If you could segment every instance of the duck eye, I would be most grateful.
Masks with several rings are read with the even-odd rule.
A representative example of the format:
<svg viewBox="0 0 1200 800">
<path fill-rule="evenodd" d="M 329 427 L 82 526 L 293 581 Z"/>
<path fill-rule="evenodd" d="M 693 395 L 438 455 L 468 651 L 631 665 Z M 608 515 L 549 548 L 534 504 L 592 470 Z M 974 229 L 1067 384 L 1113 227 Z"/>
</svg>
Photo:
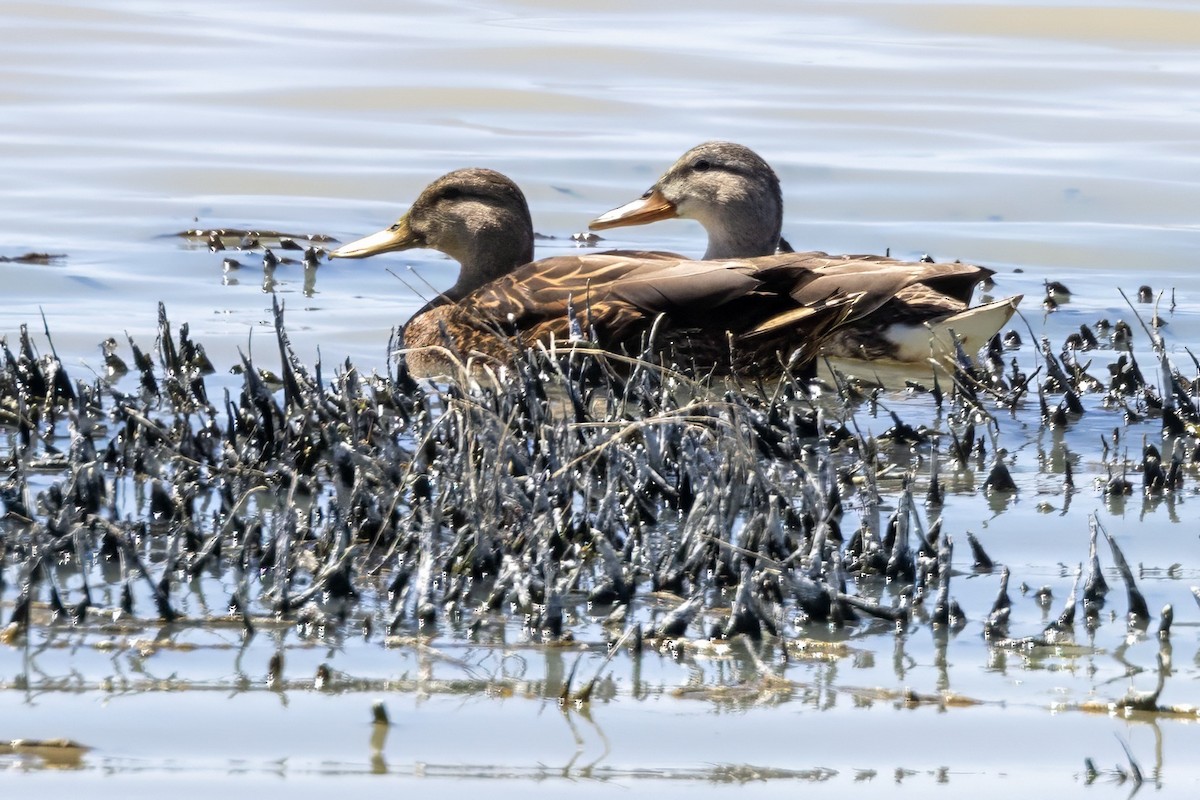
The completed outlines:
<svg viewBox="0 0 1200 800">
<path fill-rule="evenodd" d="M 712 165 L 707 159 L 699 159 L 693 163 L 693 169 L 698 172 L 708 171 Z"/>
</svg>

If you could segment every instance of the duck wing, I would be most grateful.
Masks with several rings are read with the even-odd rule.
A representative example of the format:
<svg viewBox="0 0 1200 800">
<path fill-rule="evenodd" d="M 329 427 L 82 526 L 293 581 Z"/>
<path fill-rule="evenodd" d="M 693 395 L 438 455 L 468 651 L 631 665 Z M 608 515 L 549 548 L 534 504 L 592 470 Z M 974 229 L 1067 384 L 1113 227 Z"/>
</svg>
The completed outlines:
<svg viewBox="0 0 1200 800">
<path fill-rule="evenodd" d="M 496 319 L 507 320 L 518 328 L 527 328 L 542 320 L 565 318 L 569 303 L 578 309 L 587 309 L 593 319 L 626 316 L 689 315 L 719 307 L 760 290 L 767 281 L 760 277 L 752 259 L 711 262 L 688 260 L 672 254 L 616 251 L 608 253 L 555 257 L 533 262 L 472 292 L 462 303 Z"/>
<path fill-rule="evenodd" d="M 815 291 L 801 306 L 791 293 L 814 277 L 804 260 L 786 256 L 696 262 L 669 254 L 632 252 L 560 256 L 531 263 L 478 289 L 458 304 L 458 312 L 474 321 L 472 327 L 509 331 L 526 343 L 570 336 L 568 309 L 608 347 L 630 344 L 641 348 L 645 335 L 661 316 L 661 329 L 669 333 L 663 344 L 686 338 L 692 357 L 700 363 L 728 356 L 731 335 L 765 352 L 794 351 L 816 342 L 850 316 L 866 313 L 887 299 L 876 284 L 871 292 L 841 292 L 832 286 Z M 893 281 L 898 287 L 906 278 Z"/>
<path fill-rule="evenodd" d="M 792 254 L 720 261 L 695 261 L 658 253 L 619 252 L 554 257 L 529 264 L 480 288 L 455 303 L 442 304 L 414 317 L 405 329 L 405 342 L 412 348 L 449 343 L 461 353 L 478 352 L 503 359 L 512 347 L 571 338 L 573 319 L 595 335 L 606 348 L 646 348 L 651 330 L 659 330 L 653 347 L 668 352 L 677 363 L 724 372 L 767 374 L 808 365 L 823 340 L 847 320 L 868 314 L 923 273 L 914 265 L 879 276 L 859 267 L 840 265 L 815 274 L 807 257 Z M 842 286 L 836 282 L 837 273 L 844 273 Z"/>
<path fill-rule="evenodd" d="M 917 267 L 921 269 L 921 277 L 911 285 L 921 286 L 965 305 L 969 304 L 975 288 L 979 283 L 995 274 L 994 270 L 976 265 L 959 262 L 939 263 L 922 261 L 916 262 L 906 262 L 886 256 L 870 255 L 831 255 L 818 251 L 795 254 L 806 258 L 814 271 L 849 269 L 867 272 L 881 273 L 890 269 L 906 269 Z"/>
<path fill-rule="evenodd" d="M 505 320 L 516 329 L 527 330 L 545 325 L 565 327 L 568 307 L 572 304 L 589 323 L 619 338 L 646 321 L 665 314 L 679 327 L 728 330 L 736 334 L 757 336 L 800 324 L 818 311 L 836 304 L 840 321 L 855 320 L 873 312 L 903 289 L 922 282 L 944 267 L 965 271 L 969 266 L 903 262 L 875 257 L 852 259 L 816 253 L 784 254 L 744 259 L 693 261 L 670 254 L 635 251 L 553 257 L 529 264 L 475 291 L 463 304 L 494 320 Z"/>
<path fill-rule="evenodd" d="M 796 298 L 803 303 L 803 297 L 839 289 L 843 291 L 887 291 L 898 292 L 897 283 L 902 288 L 925 287 L 964 303 L 968 302 L 976 284 L 991 274 L 990 270 L 970 264 L 946 263 L 908 262 L 876 256 L 844 256 L 832 257 L 822 253 L 815 252 L 792 255 L 811 271 L 813 278 L 802 286 L 804 292 Z"/>
</svg>

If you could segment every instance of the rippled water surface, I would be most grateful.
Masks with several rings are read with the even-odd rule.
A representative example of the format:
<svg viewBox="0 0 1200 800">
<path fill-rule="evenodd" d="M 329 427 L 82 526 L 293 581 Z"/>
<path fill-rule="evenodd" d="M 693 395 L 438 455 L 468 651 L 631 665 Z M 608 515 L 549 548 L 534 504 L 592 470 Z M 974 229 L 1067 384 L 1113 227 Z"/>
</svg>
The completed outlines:
<svg viewBox="0 0 1200 800">
<path fill-rule="evenodd" d="M 60 357 L 76 374 L 101 365 L 98 343 L 111 334 L 153 344 L 158 301 L 226 368 L 242 348 L 269 362 L 271 291 L 286 302 L 290 333 L 301 357 L 385 369 L 388 331 L 454 278 L 456 265 L 427 250 L 322 266 L 306 280 L 300 264 L 282 264 L 266 283 L 259 253 L 215 253 L 180 230 L 231 227 L 353 238 L 389 224 L 429 180 L 456 166 L 490 166 L 514 177 L 527 192 L 544 256 L 573 249 L 568 237 L 594 216 L 637 195 L 687 147 L 710 138 L 743 141 L 772 162 L 784 184 L 787 238 L 798 248 L 971 260 L 998 269 L 996 295 L 1025 294 L 1025 323 L 1057 342 L 1082 323 L 1132 314 L 1117 290 L 1163 289 L 1167 344 L 1182 367 L 1200 344 L 1200 7 L 1196 3 L 994 2 L 612 2 L 588 10 L 560 0 L 487 3 L 290 2 L 133 2 L 0 3 L 0 255 L 59 254 L 47 264 L 0 263 L 0 336 L 47 323 Z M 68 737 L 92 746 L 76 770 L 36 771 L 14 789 L 122 794 L 132 786 L 212 792 L 255 785 L 296 794 L 378 790 L 374 773 L 387 773 L 389 791 L 597 794 L 620 788 L 721 794 L 730 783 L 757 795 L 924 795 L 940 784 L 985 796 L 1084 789 L 1083 760 L 1128 765 L 1119 738 L 1163 792 L 1192 795 L 1200 779 L 1196 717 L 1134 720 L 1051 708 L 1153 687 L 1156 641 L 1132 642 L 1110 625 L 1087 657 L 995 655 L 980 640 L 980 622 L 996 593 L 995 575 L 963 578 L 955 590 L 972 623 L 947 643 L 919 628 L 903 638 L 873 630 L 851 659 L 788 666 L 786 692 L 693 697 L 689 685 L 739 686 L 754 664 L 736 655 L 684 664 L 652 655 L 636 671 L 617 659 L 608 696 L 586 713 L 560 711 L 554 698 L 574 655 L 532 648 L 480 653 L 450 642 L 436 653 L 355 643 L 291 644 L 288 672 L 307 676 L 322 661 L 391 689 L 333 694 L 259 689 L 274 644 L 265 635 L 240 651 L 237 632 L 196 634 L 200 647 L 132 661 L 62 640 L 31 658 L 27 649 L 0 647 L 0 739 Z M 1200 583 L 1195 484 L 1168 501 L 1107 501 L 1088 487 L 1067 504 L 1045 455 L 1067 442 L 1088 476 L 1101 473 L 1098 439 L 1122 421 L 1098 412 L 1062 434 L 1042 430 L 1034 404 L 1001 421 L 1020 494 L 1008 502 L 975 498 L 979 475 L 958 486 L 945 508 L 947 530 L 972 530 L 1019 581 L 1055 590 L 1049 613 L 1023 595 L 1013 627 L 1034 633 L 1068 592 L 1074 565 L 1087 556 L 1087 513 L 1097 510 L 1140 573 L 1151 608 L 1176 607 L 1173 668 L 1162 702 L 1200 705 L 1200 613 L 1187 587 Z M 693 222 L 614 230 L 606 244 L 703 253 L 703 233 Z M 903 706 L 894 694 L 907 688 L 927 694 L 946 689 L 984 701 L 971 707 Z M 369 702 L 382 695 L 396 724 L 373 756 Z M 1049 278 L 1069 284 L 1073 302 L 1045 316 L 1038 301 Z M 498 694 L 468 682 L 482 675 L 512 677 L 517 690 Z M 905 416 L 929 413 L 923 397 L 887 396 Z M 1102 797 L 1129 793 L 1107 773 L 1085 791 Z M 160 682 L 154 691 L 119 689 L 132 677 Z M 1154 425 L 1126 429 L 1133 450 Z M 880 433 L 891 420 L 863 416 L 860 425 Z M 0 755 L 0 764 L 21 772 L 30 762 Z M 965 546 L 955 565 L 971 570 Z"/>
</svg>

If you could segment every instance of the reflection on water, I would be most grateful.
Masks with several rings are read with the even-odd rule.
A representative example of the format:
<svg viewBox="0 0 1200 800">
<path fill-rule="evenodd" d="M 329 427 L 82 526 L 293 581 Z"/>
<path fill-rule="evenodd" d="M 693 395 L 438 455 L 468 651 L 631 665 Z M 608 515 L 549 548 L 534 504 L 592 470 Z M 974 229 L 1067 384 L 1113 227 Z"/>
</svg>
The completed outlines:
<svg viewBox="0 0 1200 800">
<path fill-rule="evenodd" d="M 1164 704 L 1190 695 L 1172 641 L 1126 628 L 1119 599 L 1072 643 L 990 647 L 979 639 L 979 622 L 996 582 L 987 574 L 959 576 L 955 591 L 974 620 L 961 630 L 932 628 L 921 613 L 905 630 L 879 620 L 826 630 L 807 625 L 808 639 L 779 640 L 681 643 L 605 661 L 607 637 L 598 624 L 608 609 L 567 608 L 577 643 L 564 648 L 535 645 L 521 623 L 498 618 L 481 627 L 452 621 L 438 637 L 376 636 L 389 612 L 364 600 L 347 625 L 325 628 L 256 616 L 254 637 L 245 637 L 240 622 L 213 608 L 231 589 L 215 572 L 176 595 L 190 622 L 168 625 L 102 610 L 118 598 L 97 593 L 89 621 L 65 625 L 40 618 L 29 640 L 5 647 L 4 697 L 14 726 L 65 727 L 99 752 L 77 757 L 76 766 L 137 773 L 160 749 L 180 770 L 204 772 L 208 767 L 151 738 L 158 728 L 141 726 L 139 714 L 113 714 L 131 705 L 195 719 L 198 752 L 244 753 L 239 770 L 266 770 L 265 752 L 288 752 L 287 774 L 388 774 L 435 777 L 685 780 L 707 783 L 763 781 L 845 783 L 870 765 L 875 772 L 902 769 L 910 778 L 923 773 L 929 748 L 904 734 L 914 724 L 965 728 L 935 750 L 945 769 L 938 782 L 962 783 L 960 774 L 1026 758 L 1034 746 L 1061 781 L 1076 774 L 1063 768 L 1090 756 L 1111 761 L 1108 719 L 1136 744 L 1136 757 L 1161 777 L 1165 765 L 1180 774 L 1191 760 L 1164 752 L 1164 738 L 1189 747 L 1197 710 L 1183 707 L 1152 713 L 1115 711 L 1108 705 L 1131 692 L 1153 689 L 1156 656 L 1168 671 Z M 810 742 L 798 763 L 760 734 L 791 727 L 793 717 L 816 713 L 824 726 L 874 729 L 877 743 L 849 753 Z M 1035 601 L 1033 587 L 1016 590 L 1013 628 L 1033 633 L 1053 619 L 1062 600 Z M 317 730 L 335 729 L 369 738 L 368 755 L 355 759 L 354 737 L 336 743 L 297 734 L 310 717 Z M 745 742 L 712 742 L 687 731 L 708 717 L 701 727 L 750 726 Z M 662 723 L 673 745 L 644 753 L 648 720 L 664 713 L 689 720 Z M 1139 570 L 1140 585 L 1157 594 L 1181 583 L 1174 568 Z M 594 676 L 598 681 L 589 704 L 561 700 L 570 681 L 578 688 Z M 68 565 L 55 571 L 68 602 L 84 577 Z M 530 749 L 497 748 L 499 730 L 530 737 Z M 1057 594 L 1069 582 L 1074 569 L 1060 564 L 1047 580 Z M 369 724 L 372 702 L 384 701 L 391 725 Z M 1190 627 L 1175 637 L 1200 664 Z M 1062 723 L 1076 732 L 1071 754 L 1062 751 Z M 224 713 L 240 715 L 236 734 L 219 719 Z M 103 559 L 92 568 L 99 572 L 117 568 Z M 104 698 L 79 707 L 73 697 Z M 1153 751 L 1139 731 L 1153 732 Z M 21 768 L 36 767 L 25 750 Z M 548 752 L 565 752 L 558 767 Z M 459 747 L 465 734 L 477 750 Z M 279 739 L 280 724 L 294 732 Z M 107 585 L 97 573 L 90 585 Z"/>
<path fill-rule="evenodd" d="M 46 321 L 64 364 L 103 371 L 100 342 L 126 332 L 149 351 L 161 299 L 224 371 L 245 351 L 267 359 L 271 294 L 287 301 L 292 341 L 307 360 L 352 358 L 365 371 L 385 369 L 388 331 L 454 278 L 455 265 L 428 251 L 351 265 L 309 260 L 276 246 L 218 249 L 170 233 L 198 227 L 274 228 L 350 239 L 392 220 L 422 185 L 451 168 L 477 164 L 511 173 L 528 192 L 544 256 L 573 250 L 569 235 L 646 185 L 684 149 L 708 137 L 743 141 L 768 157 L 784 180 L 787 238 L 802 248 L 965 259 L 998 267 L 998 294 L 1025 293 L 1021 367 L 1033 371 L 1040 335 L 1057 344 L 1082 324 L 1133 316 L 1115 288 L 1168 291 L 1167 344 L 1182 367 L 1200 336 L 1200 286 L 1194 274 L 1200 186 L 1200 13 L 1193 3 L 842 3 L 794 4 L 614 3 L 588 11 L 550 0 L 514 0 L 475 9 L 440 2 L 259 5 L 207 4 L 184 11 L 152 0 L 122 5 L 79 1 L 3 7 L 8 33 L 0 57 L 0 97 L 10 112 L 0 136 L 0 336 Z M 1196 726 L 1177 716 L 1120 718 L 1081 709 L 1153 687 L 1160 652 L 1168 667 L 1163 703 L 1193 703 L 1197 569 L 1191 465 L 1184 491 L 1160 496 L 1103 494 L 1102 485 L 1162 432 L 1143 409 L 1095 409 L 1061 427 L 1044 426 L 1032 404 L 1001 418 L 988 452 L 1003 447 L 1019 491 L 976 499 L 992 460 L 971 461 L 947 476 L 943 524 L 960 536 L 955 594 L 969 616 L 963 631 L 933 635 L 927 625 L 898 634 L 878 622 L 836 632 L 803 648 L 643 654 L 603 670 L 592 707 L 558 706 L 566 676 L 599 671 L 605 638 L 587 609 L 577 609 L 578 650 L 533 649 L 503 625 L 478 641 L 457 630 L 426 645 L 261 627 L 250 641 L 235 627 L 42 628 L 35 642 L 0 648 L 4 737 L 69 738 L 97 748 L 80 757 L 85 780 L 100 771 L 176 786 L 178 774 L 220 792 L 230 768 L 244 779 L 381 773 L 408 778 L 511 778 L 522 794 L 571 778 L 573 792 L 682 779 L 690 792 L 731 781 L 765 794 L 801 781 L 807 794 L 879 786 L 915 793 L 938 783 L 994 794 L 998 776 L 1049 792 L 1083 784 L 1083 759 L 1127 765 L 1113 733 L 1127 741 L 1146 775 L 1170 788 L 1195 781 Z M 1071 648 L 1016 650 L 984 646 L 979 635 L 999 577 L 974 571 L 960 532 L 974 531 L 994 559 L 1013 568 L 1014 635 L 1035 634 L 1055 616 L 1086 550 L 1088 513 L 1097 512 L 1125 548 L 1154 612 L 1171 602 L 1177 619 L 1173 646 L 1125 628 L 1119 597 Z M 603 244 L 702 252 L 699 227 L 684 222 L 616 231 Z M 937 418 L 927 393 L 887 391 L 856 420 L 876 437 L 890 426 L 889 407 L 911 423 Z M 219 614 L 229 588 L 210 578 L 188 586 L 189 616 Z M 1067 282 L 1075 296 L 1052 314 L 1037 305 L 1047 278 Z M 922 452 L 896 448 L 894 460 L 916 468 L 919 496 L 929 488 Z M 24 771 L 52 761 L 11 748 L 0 762 Z M 1101 381 L 1119 354 L 1106 349 L 1088 356 Z M 394 724 L 380 731 L 368 709 L 382 695 Z M 268 661 L 283 652 L 282 682 L 267 688 Z M 57 577 L 66 592 L 79 592 L 82 578 L 65 567 Z M 333 670 L 328 689 L 312 690 L 321 663 Z M 29 252 L 65 255 L 48 260 L 8 261 Z M 11 574 L 0 607 L 7 617 L 14 595 Z M 1053 603 L 1035 602 L 1042 584 L 1052 587 Z M 1118 778 L 1102 771 L 1097 791 Z"/>
</svg>

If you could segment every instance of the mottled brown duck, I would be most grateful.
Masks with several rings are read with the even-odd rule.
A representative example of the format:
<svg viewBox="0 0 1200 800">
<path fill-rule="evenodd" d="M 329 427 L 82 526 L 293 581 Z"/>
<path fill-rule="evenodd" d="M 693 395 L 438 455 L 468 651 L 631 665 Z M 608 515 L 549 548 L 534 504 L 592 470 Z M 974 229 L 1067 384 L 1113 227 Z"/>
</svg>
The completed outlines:
<svg viewBox="0 0 1200 800">
<path fill-rule="evenodd" d="M 418 248 L 436 249 L 461 263 L 457 282 L 421 308 L 406 324 L 403 339 L 412 372 L 431 376 L 452 371 L 452 362 L 479 358 L 503 364 L 524 348 L 540 343 L 560 347 L 580 339 L 580 330 L 592 332 L 605 350 L 641 354 L 649 345 L 655 353 L 689 372 L 758 376 L 807 367 L 818 353 L 819 346 L 837 327 L 874 310 L 901 289 L 930 277 L 928 264 L 889 265 L 882 277 L 878 259 L 832 261 L 802 253 L 697 261 L 670 254 L 626 251 L 558 256 L 532 262 L 534 241 L 532 221 L 524 195 L 510 179 L 490 169 L 472 168 L 453 171 L 424 188 L 407 213 L 388 228 L 332 251 L 335 258 L 361 258 L 381 253 Z"/>
<path fill-rule="evenodd" d="M 781 237 L 783 203 L 779 180 L 773 169 L 750 148 L 730 142 L 706 142 L 686 152 L 639 198 L 602 215 L 589 224 L 593 231 L 680 217 L 698 221 L 709 235 L 705 259 L 752 258 L 791 249 Z M 849 358 L 889 358 L 901 361 L 922 361 L 953 349 L 952 330 L 968 353 L 976 352 L 1009 320 L 1021 298 L 1014 297 L 970 307 L 971 296 L 977 284 L 994 274 L 985 267 L 956 264 L 929 264 L 928 277 L 899 291 L 893 299 L 840 329 L 823 344 L 824 353 Z M 888 283 L 888 264 L 907 272 L 912 264 L 879 256 L 831 256 L 822 252 L 802 253 L 819 270 L 868 261 L 879 265 L 875 273 L 882 286 Z"/>
</svg>

